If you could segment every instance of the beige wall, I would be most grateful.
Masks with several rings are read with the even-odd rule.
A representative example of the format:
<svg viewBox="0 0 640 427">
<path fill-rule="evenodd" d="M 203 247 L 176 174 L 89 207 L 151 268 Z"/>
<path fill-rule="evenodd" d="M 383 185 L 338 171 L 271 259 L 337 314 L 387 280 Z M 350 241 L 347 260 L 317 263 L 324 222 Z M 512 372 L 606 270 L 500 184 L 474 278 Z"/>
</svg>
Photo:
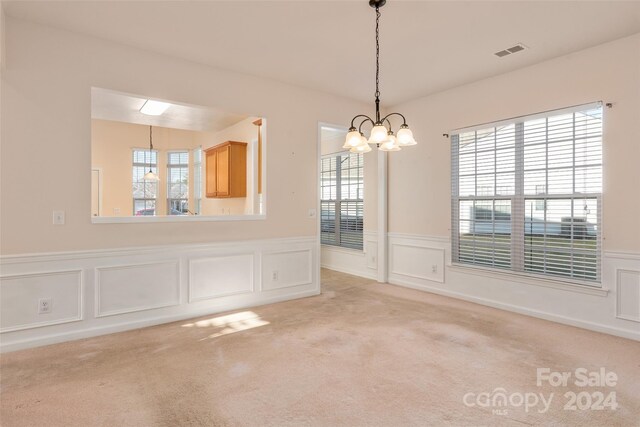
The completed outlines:
<svg viewBox="0 0 640 427">
<path fill-rule="evenodd" d="M 2 1 L 0 1 L 0 70 L 4 68 L 5 62 L 5 39 L 6 41 L 5 32 L 5 18 L 4 11 L 2 5 Z"/>
<path fill-rule="evenodd" d="M 4 254 L 310 235 L 316 235 L 316 221 L 307 217 L 307 210 L 317 206 L 317 122 L 344 123 L 359 111 L 365 111 L 371 106 L 342 98 L 217 69 L 7 17 L 5 21 L 5 58 L 1 84 L 2 121 L 1 126 L 1 246 Z M 613 102 L 615 108 L 605 111 L 603 224 L 604 246 L 607 250 L 640 251 L 640 192 L 635 184 L 640 182 L 640 127 L 640 35 L 634 36 L 389 108 L 406 114 L 420 145 L 389 155 L 389 231 L 448 237 L 450 225 L 450 145 L 442 134 L 455 128 L 597 100 Z M 90 224 L 90 88 L 94 86 L 199 105 L 208 105 L 242 113 L 252 112 L 269 120 L 267 157 L 268 209 L 267 220 L 224 223 Z M 52 210 L 66 210 L 66 226 L 52 226 Z M 37 166 L 38 174 L 24 167 L 24 159 Z M 368 199 L 373 186 L 366 186 L 364 197 Z M 300 109 L 300 99 L 308 100 Z M 375 227 L 365 221 L 365 229 Z"/>
<path fill-rule="evenodd" d="M 450 141 L 441 135 L 457 128 L 600 100 L 614 103 L 613 109 L 605 109 L 604 142 L 603 247 L 608 251 L 640 251 L 640 245 L 640 81 L 640 34 L 632 36 L 492 78 L 487 79 L 393 107 L 393 111 L 400 111 L 406 116 L 420 145 L 389 156 L 389 231 L 446 237 L 450 229 Z"/>
<path fill-rule="evenodd" d="M 1 244 L 3 254 L 26 253 L 283 237 L 317 235 L 317 219 L 308 218 L 308 209 L 317 207 L 317 122 L 346 123 L 355 113 L 371 106 L 344 98 L 218 69 L 12 18 L 6 16 L 6 68 L 2 74 L 1 163 Z M 125 224 L 91 224 L 90 215 L 90 141 L 91 137 L 90 102 L 92 86 L 192 104 L 217 107 L 230 111 L 266 117 L 268 121 L 267 166 L 267 219 L 252 221 Z M 66 226 L 52 226 L 52 210 L 65 210 Z"/>
<path fill-rule="evenodd" d="M 149 143 L 149 126 L 112 121 L 92 119 L 91 124 L 91 148 L 92 168 L 100 169 L 102 177 L 101 216 L 132 216 L 132 149 L 148 149 Z M 161 183 L 158 188 L 156 211 L 161 214 L 166 213 L 166 185 L 162 185 L 166 180 L 167 152 L 173 150 L 188 150 L 191 157 L 191 150 L 198 146 L 197 138 L 201 132 L 197 132 L 153 126 L 153 149 L 158 151 L 158 173 Z M 188 202 L 192 203 L 192 197 Z"/>
</svg>

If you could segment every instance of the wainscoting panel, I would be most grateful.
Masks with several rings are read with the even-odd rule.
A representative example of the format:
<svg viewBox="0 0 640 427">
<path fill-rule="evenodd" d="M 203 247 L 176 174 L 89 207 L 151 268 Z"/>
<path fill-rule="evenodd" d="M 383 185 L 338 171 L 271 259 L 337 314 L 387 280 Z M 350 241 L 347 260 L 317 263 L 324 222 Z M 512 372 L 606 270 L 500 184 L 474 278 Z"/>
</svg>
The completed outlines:
<svg viewBox="0 0 640 427">
<path fill-rule="evenodd" d="M 163 246 L 7 256 L 0 257 L 2 271 L 1 326 L 0 352 L 10 351 L 204 316 L 319 294 L 319 244 L 317 236 Z M 42 298 L 52 298 L 52 312 L 45 314 L 37 314 L 38 300 Z"/>
<path fill-rule="evenodd" d="M 375 272 L 377 269 L 377 257 L 378 251 L 377 240 L 371 238 L 365 240 L 365 248 L 366 264 L 367 268 L 373 270 L 371 273 L 373 278 L 375 278 Z"/>
<path fill-rule="evenodd" d="M 189 302 L 250 292 L 254 291 L 254 253 L 228 256 L 221 256 L 202 258 L 194 258 L 189 260 Z"/>
<path fill-rule="evenodd" d="M 1 333 L 78 321 L 82 320 L 82 270 L 67 271 L 44 272 L 4 276 L 0 278 L 0 322 L 2 326 Z M 46 313 L 38 313 L 39 303 L 42 298 L 50 301 L 50 311 Z"/>
<path fill-rule="evenodd" d="M 619 318 L 636 322 L 640 322 L 640 271 L 623 270 L 619 269 L 617 272 L 617 279 L 616 284 L 617 288 L 616 315 Z"/>
<path fill-rule="evenodd" d="M 270 290 L 279 289 L 311 284 L 312 282 L 312 253 L 311 249 L 306 249 L 302 250 L 297 250 L 270 252 L 264 254 L 262 260 L 262 290 Z"/>
<path fill-rule="evenodd" d="M 404 276 L 411 278 L 440 282 L 444 282 L 444 255 L 445 251 L 443 249 L 424 246 L 417 244 L 411 244 L 395 242 L 390 243 L 390 274 Z"/>
<path fill-rule="evenodd" d="M 135 264 L 96 268 L 96 317 L 109 316 L 176 305 L 180 304 L 179 264 L 176 260 L 167 262 L 143 264 Z"/>
<path fill-rule="evenodd" d="M 321 250 L 321 266 L 328 269 L 372 279 L 376 280 L 377 274 L 377 233 L 369 231 L 363 231 L 363 251 L 328 245 L 322 245 Z"/>
</svg>

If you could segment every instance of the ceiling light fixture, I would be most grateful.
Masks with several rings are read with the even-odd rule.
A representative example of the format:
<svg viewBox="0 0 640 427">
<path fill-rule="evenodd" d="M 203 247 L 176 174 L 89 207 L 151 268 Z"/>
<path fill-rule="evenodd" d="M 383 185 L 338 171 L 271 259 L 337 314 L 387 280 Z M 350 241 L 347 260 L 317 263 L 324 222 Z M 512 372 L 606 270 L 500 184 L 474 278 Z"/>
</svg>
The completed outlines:
<svg viewBox="0 0 640 427">
<path fill-rule="evenodd" d="M 164 102 L 156 101 L 147 99 L 139 111 L 144 114 L 154 116 L 158 116 L 164 113 L 168 109 L 171 104 Z"/>
<path fill-rule="evenodd" d="M 150 126 L 150 136 L 149 157 L 149 170 L 143 177 L 144 180 L 151 181 L 158 181 L 159 179 L 157 175 L 152 171 L 152 154 L 153 150 L 152 137 L 152 126 Z"/>
<path fill-rule="evenodd" d="M 386 4 L 386 0 L 369 0 L 369 5 L 375 9 L 376 13 L 376 25 L 375 29 L 376 37 L 376 80 L 375 103 L 375 120 L 366 115 L 362 114 L 356 115 L 352 120 L 343 148 L 348 149 L 352 152 L 357 153 L 365 153 L 372 150 L 369 144 L 374 144 L 382 151 L 399 151 L 402 147 L 415 145 L 417 144 L 409 127 L 404 116 L 396 112 L 388 114 L 381 118 L 380 113 L 380 102 L 379 79 L 380 70 L 379 63 L 379 22 L 381 14 L 379 9 Z M 395 136 L 389 118 L 393 116 L 398 116 L 402 118 L 403 122 Z M 369 139 L 364 136 L 362 128 L 365 123 L 371 123 L 372 127 Z M 356 129 L 355 125 L 357 119 L 363 119 Z"/>
</svg>

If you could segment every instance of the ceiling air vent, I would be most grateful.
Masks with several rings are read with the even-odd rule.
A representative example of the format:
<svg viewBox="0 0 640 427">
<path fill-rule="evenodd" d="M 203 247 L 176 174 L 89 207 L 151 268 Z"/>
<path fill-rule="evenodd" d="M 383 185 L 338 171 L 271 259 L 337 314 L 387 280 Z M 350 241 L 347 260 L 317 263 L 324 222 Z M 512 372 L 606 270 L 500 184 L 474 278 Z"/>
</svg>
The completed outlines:
<svg viewBox="0 0 640 427">
<path fill-rule="evenodd" d="M 525 50 L 526 48 L 527 47 L 520 43 L 508 48 L 494 53 L 494 55 L 501 58 L 521 51 Z"/>
</svg>

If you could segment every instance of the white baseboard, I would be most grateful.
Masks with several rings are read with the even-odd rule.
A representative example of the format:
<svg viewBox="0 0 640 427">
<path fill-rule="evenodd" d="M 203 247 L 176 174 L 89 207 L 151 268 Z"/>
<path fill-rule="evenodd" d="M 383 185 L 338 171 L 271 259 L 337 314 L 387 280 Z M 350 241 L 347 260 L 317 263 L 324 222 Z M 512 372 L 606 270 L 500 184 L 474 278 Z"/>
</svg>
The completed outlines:
<svg viewBox="0 0 640 427">
<path fill-rule="evenodd" d="M 374 280 L 377 278 L 375 270 L 371 271 L 365 271 L 361 269 L 357 269 L 347 268 L 339 266 L 328 264 L 329 265 L 322 264 L 321 267 L 326 269 L 335 271 L 356 276 L 362 277 Z"/>
<path fill-rule="evenodd" d="M 135 251 L 129 248 L 92 251 L 9 256 L 0 258 L 2 266 L 0 313 L 0 351 L 5 352 L 128 330 L 233 310 L 320 294 L 318 251 L 318 241 L 316 236 L 255 241 L 139 248 Z M 52 300 L 51 313 L 38 313 L 38 302 L 44 298 Z M 59 274 L 73 271 L 78 274 Z"/>
<path fill-rule="evenodd" d="M 419 285 L 397 278 L 389 281 L 392 284 L 419 290 L 475 303 L 499 309 L 542 319 L 577 327 L 622 337 L 634 340 L 640 341 L 640 331 L 636 332 L 629 330 L 608 326 L 592 322 L 584 321 L 569 317 L 504 303 L 493 300 L 471 296 L 457 292 L 447 291 L 436 287 Z"/>
<path fill-rule="evenodd" d="M 269 298 L 262 298 L 253 303 L 248 302 L 244 303 L 221 306 L 215 309 L 202 309 L 183 314 L 151 317 L 138 321 L 118 323 L 84 329 L 72 330 L 65 332 L 55 334 L 45 335 L 33 338 L 12 341 L 7 344 L 2 344 L 2 352 L 9 352 L 29 348 L 109 334 L 184 320 L 209 315 L 214 315 L 222 312 L 250 307 L 257 307 L 264 305 L 295 299 L 319 295 L 319 290 L 308 291 Z"/>
<path fill-rule="evenodd" d="M 389 233 L 389 247 L 393 255 L 393 248 L 402 248 L 401 264 L 391 256 L 389 262 L 389 283 L 443 295 L 551 321 L 640 341 L 640 260 L 640 254 L 625 252 L 604 252 L 602 259 L 602 283 L 600 288 L 587 289 L 583 286 L 569 285 L 559 281 L 555 283 L 547 279 L 524 278 L 504 272 L 494 274 L 474 272 L 474 269 L 451 266 L 450 244 L 447 238 L 416 235 Z M 443 257 L 437 258 L 438 251 L 442 251 Z M 622 292 L 627 298 L 619 298 Z M 435 267 L 435 273 L 430 269 Z"/>
</svg>

